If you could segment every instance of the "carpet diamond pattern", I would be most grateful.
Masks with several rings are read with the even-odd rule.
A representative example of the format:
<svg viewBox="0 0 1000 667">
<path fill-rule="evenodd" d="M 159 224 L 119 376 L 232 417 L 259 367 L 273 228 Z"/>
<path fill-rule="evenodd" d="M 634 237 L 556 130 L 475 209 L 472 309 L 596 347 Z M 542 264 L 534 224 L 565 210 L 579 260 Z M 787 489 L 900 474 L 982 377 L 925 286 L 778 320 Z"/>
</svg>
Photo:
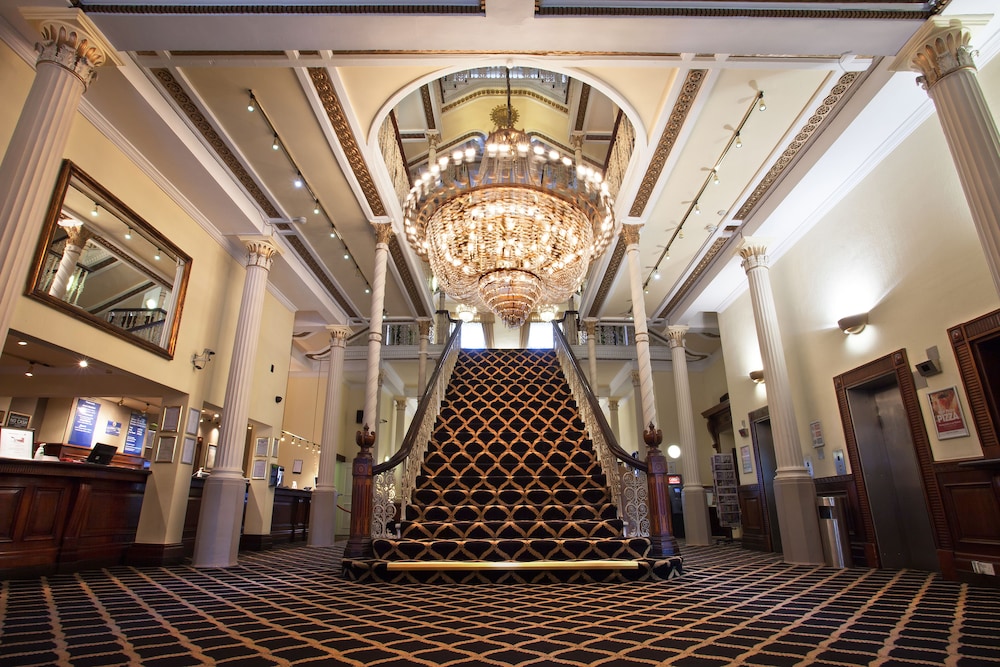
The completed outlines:
<svg viewBox="0 0 1000 667">
<path fill-rule="evenodd" d="M 604 476 L 554 351 L 513 350 L 461 351 L 412 494 L 407 504 L 397 539 L 375 539 L 373 545 L 375 563 L 345 560 L 344 575 L 358 580 L 427 581 L 568 581 L 617 581 L 677 576 L 680 571 L 680 557 L 648 561 L 649 542 L 646 538 L 625 537 Z M 384 563 L 406 561 L 469 561 L 482 562 L 597 561 L 642 561 L 639 570 L 596 569 L 580 573 L 518 572 L 478 574 L 390 572 Z"/>
</svg>

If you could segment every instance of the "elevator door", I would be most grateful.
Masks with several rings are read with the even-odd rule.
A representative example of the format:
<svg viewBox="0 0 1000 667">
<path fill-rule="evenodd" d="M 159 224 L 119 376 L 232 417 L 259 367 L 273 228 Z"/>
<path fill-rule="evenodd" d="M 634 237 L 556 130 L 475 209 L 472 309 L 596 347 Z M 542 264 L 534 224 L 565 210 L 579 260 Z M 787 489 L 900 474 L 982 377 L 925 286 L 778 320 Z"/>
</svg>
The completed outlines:
<svg viewBox="0 0 1000 667">
<path fill-rule="evenodd" d="M 769 417 L 765 417 L 751 422 L 752 434 L 752 440 L 754 444 L 757 466 L 757 473 L 767 513 L 769 534 L 768 535 L 771 551 L 776 552 L 782 551 L 773 484 L 777 466 L 771 424 Z"/>
<path fill-rule="evenodd" d="M 895 374 L 846 391 L 861 462 L 864 483 L 869 497 L 877 545 L 883 567 L 893 569 L 909 568 L 938 571 L 939 567 L 922 481 L 904 406 Z"/>
</svg>

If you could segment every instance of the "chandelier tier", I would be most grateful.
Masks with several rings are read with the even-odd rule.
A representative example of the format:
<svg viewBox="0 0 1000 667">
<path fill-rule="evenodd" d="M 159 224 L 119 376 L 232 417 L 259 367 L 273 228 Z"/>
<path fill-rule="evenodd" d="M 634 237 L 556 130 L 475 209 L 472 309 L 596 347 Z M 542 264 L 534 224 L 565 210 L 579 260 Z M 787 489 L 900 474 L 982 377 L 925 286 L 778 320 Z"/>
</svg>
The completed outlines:
<svg viewBox="0 0 1000 667">
<path fill-rule="evenodd" d="M 518 114 L 510 105 L 510 91 L 508 79 L 508 103 L 493 110 L 494 129 L 487 138 L 481 156 L 472 146 L 441 157 L 427 169 L 411 190 L 405 204 L 405 232 L 412 249 L 426 257 L 442 291 L 460 302 L 478 303 L 492 311 L 510 328 L 522 326 L 538 303 L 555 304 L 564 302 L 577 290 L 591 262 L 609 245 L 614 229 L 613 201 L 600 172 L 531 140 L 527 134 L 513 126 Z"/>
</svg>

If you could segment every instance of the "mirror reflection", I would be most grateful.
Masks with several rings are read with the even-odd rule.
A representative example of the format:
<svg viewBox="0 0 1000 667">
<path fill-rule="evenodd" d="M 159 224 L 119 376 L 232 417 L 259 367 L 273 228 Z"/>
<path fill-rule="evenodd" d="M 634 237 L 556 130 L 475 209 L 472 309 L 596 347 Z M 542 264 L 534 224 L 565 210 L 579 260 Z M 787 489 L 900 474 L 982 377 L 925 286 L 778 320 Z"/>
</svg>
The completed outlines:
<svg viewBox="0 0 1000 667">
<path fill-rule="evenodd" d="M 28 295 L 73 314 L 123 338 L 168 358 L 172 358 L 191 259 L 176 246 L 109 192 L 69 161 L 64 161 L 35 260 Z"/>
</svg>

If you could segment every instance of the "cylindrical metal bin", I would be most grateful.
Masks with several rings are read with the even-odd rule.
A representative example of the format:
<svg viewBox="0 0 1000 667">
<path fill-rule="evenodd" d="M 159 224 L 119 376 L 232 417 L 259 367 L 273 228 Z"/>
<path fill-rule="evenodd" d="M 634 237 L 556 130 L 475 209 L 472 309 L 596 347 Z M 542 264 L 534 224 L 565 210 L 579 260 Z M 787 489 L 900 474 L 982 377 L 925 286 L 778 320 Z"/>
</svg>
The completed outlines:
<svg viewBox="0 0 1000 667">
<path fill-rule="evenodd" d="M 820 535 L 826 564 L 831 567 L 842 568 L 851 567 L 852 563 L 844 504 L 843 500 L 834 496 L 820 496 L 816 498 L 819 517 Z"/>
</svg>

